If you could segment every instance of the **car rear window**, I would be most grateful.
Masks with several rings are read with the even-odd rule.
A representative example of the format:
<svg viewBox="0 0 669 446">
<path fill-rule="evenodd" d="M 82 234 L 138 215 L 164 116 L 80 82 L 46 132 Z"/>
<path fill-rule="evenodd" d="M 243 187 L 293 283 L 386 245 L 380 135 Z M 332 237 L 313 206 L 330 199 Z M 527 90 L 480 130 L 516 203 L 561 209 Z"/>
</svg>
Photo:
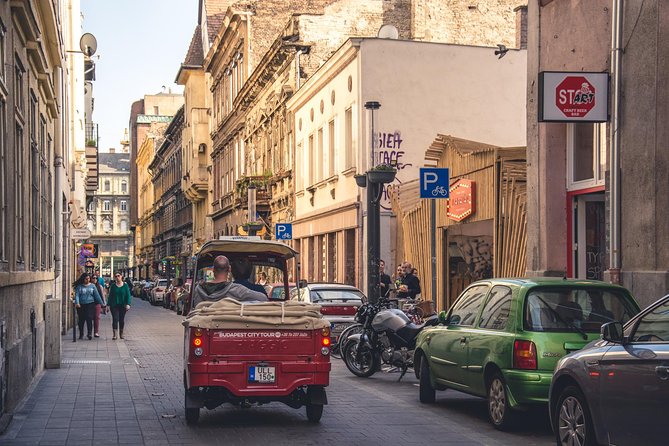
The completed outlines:
<svg viewBox="0 0 669 446">
<path fill-rule="evenodd" d="M 311 290 L 310 295 L 312 303 L 325 302 L 342 302 L 356 304 L 361 304 L 363 295 L 361 291 L 353 290 L 325 289 L 327 290 Z"/>
<path fill-rule="evenodd" d="M 163 287 L 167 286 L 168 281 L 166 280 L 159 280 L 157 286 L 159 287 Z"/>
<path fill-rule="evenodd" d="M 624 323 L 639 312 L 626 293 L 616 289 L 561 287 L 531 289 L 526 298 L 524 316 L 524 329 L 532 331 L 559 332 L 580 331 L 598 333 L 602 324 L 607 322 L 618 321 Z"/>
</svg>

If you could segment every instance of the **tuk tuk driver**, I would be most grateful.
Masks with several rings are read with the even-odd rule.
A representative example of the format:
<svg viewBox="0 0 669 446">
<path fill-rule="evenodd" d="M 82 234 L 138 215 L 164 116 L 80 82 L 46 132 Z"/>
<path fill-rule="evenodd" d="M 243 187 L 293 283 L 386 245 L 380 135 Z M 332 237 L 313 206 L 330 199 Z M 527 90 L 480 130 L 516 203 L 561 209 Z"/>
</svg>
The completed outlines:
<svg viewBox="0 0 669 446">
<path fill-rule="evenodd" d="M 218 301 L 227 297 L 235 299 L 243 302 L 264 301 L 268 300 L 267 296 L 263 293 L 251 290 L 244 285 L 228 281 L 228 277 L 231 269 L 230 261 L 226 256 L 220 255 L 214 259 L 213 266 L 214 279 L 211 281 L 198 283 L 194 290 L 190 309 L 194 309 L 200 302 L 207 301 Z"/>
</svg>

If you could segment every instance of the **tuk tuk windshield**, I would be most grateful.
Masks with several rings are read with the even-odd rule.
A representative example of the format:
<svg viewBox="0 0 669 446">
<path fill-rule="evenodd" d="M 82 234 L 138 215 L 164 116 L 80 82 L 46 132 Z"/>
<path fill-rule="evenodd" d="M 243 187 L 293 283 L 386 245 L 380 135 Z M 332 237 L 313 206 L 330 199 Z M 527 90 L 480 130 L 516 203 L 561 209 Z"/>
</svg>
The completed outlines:
<svg viewBox="0 0 669 446">
<path fill-rule="evenodd" d="M 286 261 L 278 257 L 255 254 L 243 253 L 238 254 L 232 253 L 226 253 L 225 255 L 229 260 L 231 269 L 228 276 L 228 281 L 233 281 L 242 284 L 259 292 L 261 288 L 268 297 L 273 284 L 275 289 L 277 283 L 285 284 Z M 214 279 L 213 262 L 214 258 L 219 254 L 208 255 L 203 258 L 199 258 L 196 273 L 196 283 L 204 282 L 208 282 Z"/>
</svg>

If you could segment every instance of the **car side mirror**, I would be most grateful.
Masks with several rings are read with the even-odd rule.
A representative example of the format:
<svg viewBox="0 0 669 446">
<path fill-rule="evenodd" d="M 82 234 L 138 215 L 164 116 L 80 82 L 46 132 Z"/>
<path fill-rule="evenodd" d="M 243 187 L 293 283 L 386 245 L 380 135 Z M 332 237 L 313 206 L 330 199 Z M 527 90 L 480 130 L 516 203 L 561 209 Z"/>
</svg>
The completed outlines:
<svg viewBox="0 0 669 446">
<path fill-rule="evenodd" d="M 623 326 L 621 322 L 611 322 L 601 325 L 601 335 L 604 340 L 615 343 L 622 344 L 624 340 L 623 331 Z"/>
<path fill-rule="evenodd" d="M 446 325 L 447 321 L 447 312 L 442 310 L 438 315 L 439 323 Z"/>
</svg>

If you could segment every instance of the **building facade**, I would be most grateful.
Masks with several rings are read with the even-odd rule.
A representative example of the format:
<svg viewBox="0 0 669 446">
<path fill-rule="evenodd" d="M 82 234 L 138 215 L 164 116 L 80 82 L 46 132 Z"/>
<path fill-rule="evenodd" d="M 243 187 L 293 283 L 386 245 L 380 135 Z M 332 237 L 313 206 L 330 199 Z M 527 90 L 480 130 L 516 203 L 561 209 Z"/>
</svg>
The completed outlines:
<svg viewBox="0 0 669 446">
<path fill-rule="evenodd" d="M 60 335 L 70 290 L 72 251 L 69 240 L 70 192 L 73 187 L 74 153 L 70 153 L 69 124 L 75 117 L 70 106 L 69 87 L 73 79 L 67 71 L 70 62 L 65 45 L 78 34 L 78 2 L 40 2 L 17 1 L 1 3 L 0 8 L 0 196 L 0 417 L 5 417 L 14 410 L 44 367 L 60 367 Z"/>
<path fill-rule="evenodd" d="M 127 271 L 133 254 L 133 238 L 129 228 L 130 211 L 130 166 L 129 153 L 125 152 L 117 153 L 111 148 L 109 153 L 99 153 L 99 186 L 88 206 L 88 212 L 87 226 L 91 233 L 91 238 L 86 242 L 97 245 L 97 256 L 94 262 L 101 275 L 107 280 L 111 280 L 116 271 Z"/>
<path fill-rule="evenodd" d="M 572 0 L 530 0 L 528 4 L 528 225 L 527 270 L 529 275 L 551 275 L 608 280 L 627 286 L 643 306 L 664 295 L 669 287 L 669 255 L 665 248 L 669 243 L 666 167 L 669 163 L 669 154 L 664 148 L 668 135 L 664 121 L 669 95 L 666 85 L 667 43 L 662 37 L 669 31 L 669 22 L 664 19 L 669 7 L 663 1 L 625 2 L 614 0 L 598 0 L 587 2 Z M 544 71 L 609 73 L 610 77 L 609 104 L 609 120 L 599 123 L 575 122 L 539 122 L 539 104 L 538 77 Z"/>
<path fill-rule="evenodd" d="M 294 128 L 296 205 L 293 232 L 295 246 L 301 253 L 303 277 L 310 281 L 332 281 L 363 285 L 367 261 L 365 248 L 366 190 L 358 186 L 354 177 L 381 163 L 394 164 L 398 170 L 394 183 L 385 186 L 381 199 L 381 256 L 390 267 L 404 259 L 397 256 L 399 242 L 396 237 L 402 227 L 393 214 L 388 189 L 418 179 L 418 168 L 435 163 L 426 159 L 426 150 L 439 132 L 478 141 L 497 141 L 500 146 L 524 146 L 526 134 L 525 118 L 525 50 L 509 50 L 503 59 L 496 58 L 493 48 L 388 39 L 350 39 L 318 70 L 288 102 L 289 113 L 293 116 Z M 365 102 L 378 101 L 381 107 L 374 112 L 374 129 L 372 133 L 371 112 L 365 109 Z M 420 271 L 424 283 L 429 272 Z"/>
<path fill-rule="evenodd" d="M 192 206 L 181 187 L 183 174 L 183 145 L 182 138 L 184 126 L 184 108 L 181 107 L 162 135 L 161 143 L 149 165 L 149 169 L 155 197 L 155 211 L 156 231 L 152 238 L 154 254 L 161 264 L 162 275 L 170 279 L 180 279 L 185 282 L 186 277 L 192 277 L 193 264 L 192 259 Z"/>
<path fill-rule="evenodd" d="M 137 271 L 133 269 L 131 273 L 134 277 L 139 277 L 139 268 L 144 269 L 145 277 L 149 270 L 157 267 L 157 263 L 153 266 L 154 259 L 147 260 L 146 256 L 139 258 L 140 252 L 146 252 L 147 248 L 139 249 L 148 239 L 139 240 L 142 235 L 138 233 L 142 229 L 141 219 L 146 230 L 147 220 L 151 214 L 146 210 L 153 204 L 152 186 L 144 183 L 148 180 L 148 174 L 146 170 L 142 171 L 139 167 L 140 163 L 146 169 L 153 159 L 155 147 L 154 141 L 149 142 L 150 152 L 146 152 L 140 156 L 140 150 L 147 140 L 160 136 L 175 114 L 183 104 L 183 95 L 173 93 L 169 90 L 153 95 L 146 95 L 140 100 L 135 102 L 131 105 L 129 128 L 131 179 L 130 186 L 131 194 L 130 229 L 135 233 L 135 250 L 136 256 L 135 263 Z M 141 187 L 145 187 L 143 193 Z"/>
<path fill-rule="evenodd" d="M 208 238 L 212 232 L 209 213 L 211 200 L 208 185 L 209 175 L 208 164 L 211 147 L 211 141 L 209 126 L 210 107 L 209 103 L 210 93 L 207 88 L 207 76 L 203 67 L 203 38 L 202 25 L 198 24 L 194 32 L 186 57 L 177 74 L 176 83 L 184 86 L 184 103 L 182 141 L 182 147 L 183 159 L 182 164 L 183 174 L 181 188 L 185 196 L 191 202 L 192 216 L 192 248 L 190 256 L 194 255 Z M 200 22 L 207 22 L 208 18 L 206 8 L 200 17 Z"/>
</svg>

